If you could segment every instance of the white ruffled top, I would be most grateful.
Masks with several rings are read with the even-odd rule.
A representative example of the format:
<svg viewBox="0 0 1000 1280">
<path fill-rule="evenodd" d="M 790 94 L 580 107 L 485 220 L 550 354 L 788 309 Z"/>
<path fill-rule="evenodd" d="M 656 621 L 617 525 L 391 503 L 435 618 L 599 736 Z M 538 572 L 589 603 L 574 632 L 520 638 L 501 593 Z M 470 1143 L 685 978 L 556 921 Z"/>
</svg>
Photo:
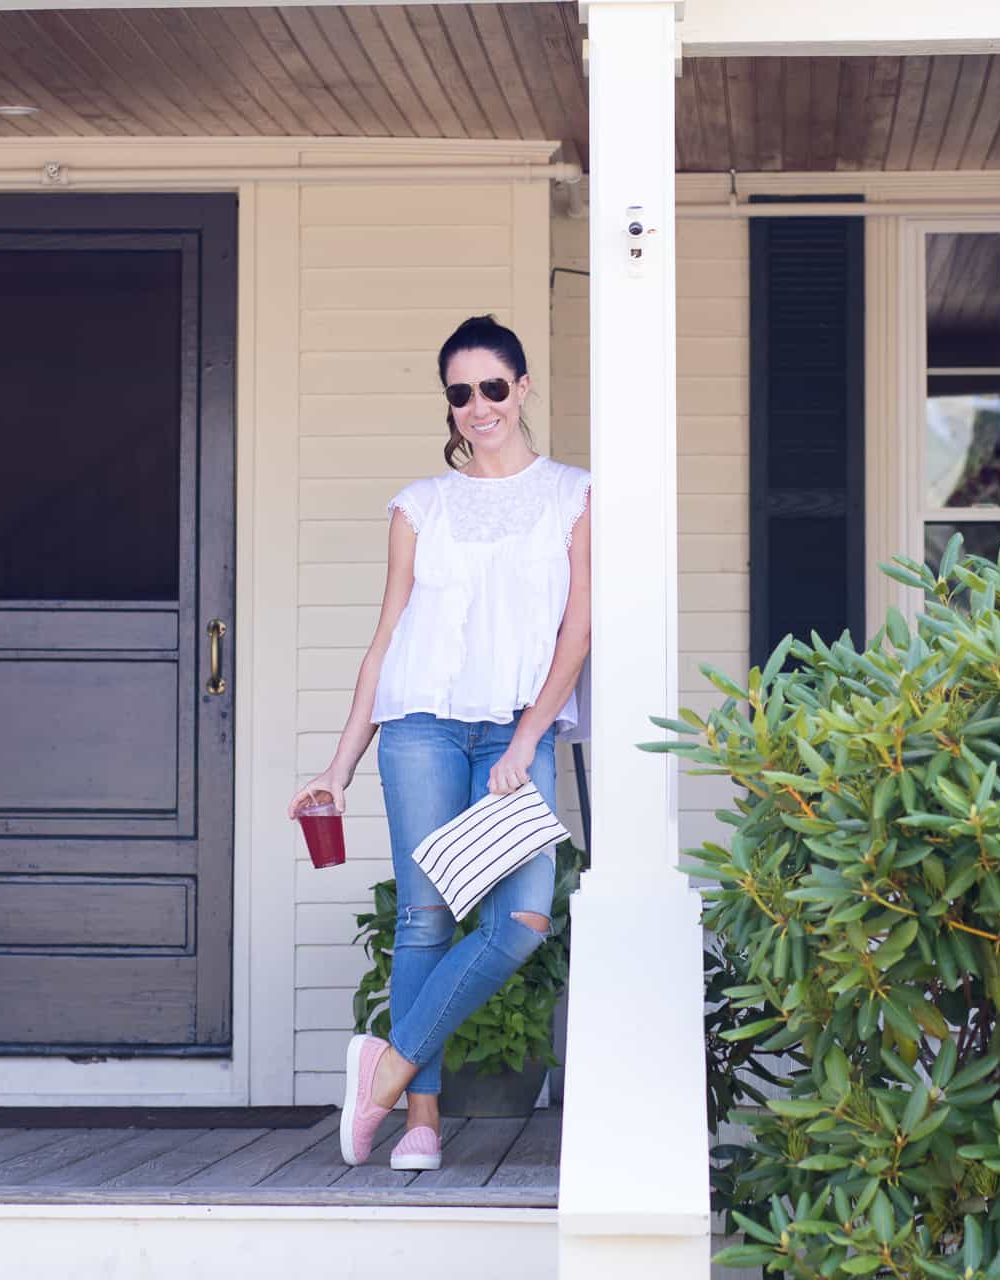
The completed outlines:
<svg viewBox="0 0 1000 1280">
<path fill-rule="evenodd" d="M 382 666 L 371 718 L 375 724 L 417 712 L 468 722 L 509 723 L 515 710 L 533 705 L 548 675 L 570 588 L 569 550 L 574 526 L 586 507 L 590 473 L 540 456 L 519 473 L 505 478 L 477 478 L 455 471 L 411 483 L 389 502 L 389 515 L 399 509 L 417 534 L 412 594 L 396 626 Z M 583 737 L 577 688 L 556 719 L 557 732 L 564 737 Z"/>
</svg>

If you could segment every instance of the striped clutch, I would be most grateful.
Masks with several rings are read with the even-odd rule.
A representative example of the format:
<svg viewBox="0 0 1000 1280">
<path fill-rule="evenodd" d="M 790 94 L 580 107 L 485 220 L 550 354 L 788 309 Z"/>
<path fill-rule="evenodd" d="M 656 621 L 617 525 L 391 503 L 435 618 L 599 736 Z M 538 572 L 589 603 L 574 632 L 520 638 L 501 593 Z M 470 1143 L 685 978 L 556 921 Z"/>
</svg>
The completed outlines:
<svg viewBox="0 0 1000 1280">
<path fill-rule="evenodd" d="M 552 812 L 534 785 L 529 782 L 510 795 L 487 796 L 426 837 L 411 855 L 433 882 L 457 921 L 462 920 L 496 884 L 547 846 L 568 838 L 569 833 Z"/>
</svg>

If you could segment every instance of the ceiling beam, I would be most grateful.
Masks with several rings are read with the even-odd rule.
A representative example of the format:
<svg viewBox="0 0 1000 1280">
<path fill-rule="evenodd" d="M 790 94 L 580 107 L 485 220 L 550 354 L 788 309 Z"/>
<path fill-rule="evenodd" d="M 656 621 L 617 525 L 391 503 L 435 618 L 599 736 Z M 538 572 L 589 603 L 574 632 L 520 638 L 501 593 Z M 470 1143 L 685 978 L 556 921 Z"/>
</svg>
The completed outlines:
<svg viewBox="0 0 1000 1280">
<path fill-rule="evenodd" d="M 809 0 L 686 0 L 684 20 L 680 31 L 684 56 L 859 56 L 881 54 L 960 53 L 1000 53 L 1000 4 L 993 0 Z"/>
</svg>

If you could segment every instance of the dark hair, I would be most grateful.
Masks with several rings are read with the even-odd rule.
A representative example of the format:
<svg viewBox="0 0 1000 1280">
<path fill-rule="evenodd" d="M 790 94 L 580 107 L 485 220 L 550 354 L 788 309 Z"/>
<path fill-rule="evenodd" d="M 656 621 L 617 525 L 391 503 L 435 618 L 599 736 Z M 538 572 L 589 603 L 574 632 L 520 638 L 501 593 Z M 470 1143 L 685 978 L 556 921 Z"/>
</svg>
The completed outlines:
<svg viewBox="0 0 1000 1280">
<path fill-rule="evenodd" d="M 517 381 L 528 372 L 525 353 L 521 342 L 512 330 L 498 323 L 492 315 L 469 317 L 454 331 L 441 347 L 438 358 L 438 371 L 442 386 L 447 386 L 447 367 L 453 356 L 462 351 L 485 349 L 501 360 L 514 372 Z M 446 417 L 450 437 L 443 452 L 447 466 L 458 468 L 454 459 L 455 453 L 464 454 L 466 461 L 472 458 L 472 448 L 457 429 L 452 411 L 449 406 Z M 522 418 L 521 425 L 527 435 L 527 425 Z"/>
</svg>

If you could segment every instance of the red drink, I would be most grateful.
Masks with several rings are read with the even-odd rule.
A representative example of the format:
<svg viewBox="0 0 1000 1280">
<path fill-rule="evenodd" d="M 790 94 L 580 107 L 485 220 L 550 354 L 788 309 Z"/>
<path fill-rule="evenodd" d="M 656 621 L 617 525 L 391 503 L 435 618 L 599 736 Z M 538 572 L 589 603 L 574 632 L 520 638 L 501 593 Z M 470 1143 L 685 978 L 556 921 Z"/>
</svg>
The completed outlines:
<svg viewBox="0 0 1000 1280">
<path fill-rule="evenodd" d="M 333 804 L 305 808 L 299 812 L 298 817 L 313 865 L 317 868 L 343 864 L 345 860 L 345 846 L 342 819 Z"/>
</svg>

